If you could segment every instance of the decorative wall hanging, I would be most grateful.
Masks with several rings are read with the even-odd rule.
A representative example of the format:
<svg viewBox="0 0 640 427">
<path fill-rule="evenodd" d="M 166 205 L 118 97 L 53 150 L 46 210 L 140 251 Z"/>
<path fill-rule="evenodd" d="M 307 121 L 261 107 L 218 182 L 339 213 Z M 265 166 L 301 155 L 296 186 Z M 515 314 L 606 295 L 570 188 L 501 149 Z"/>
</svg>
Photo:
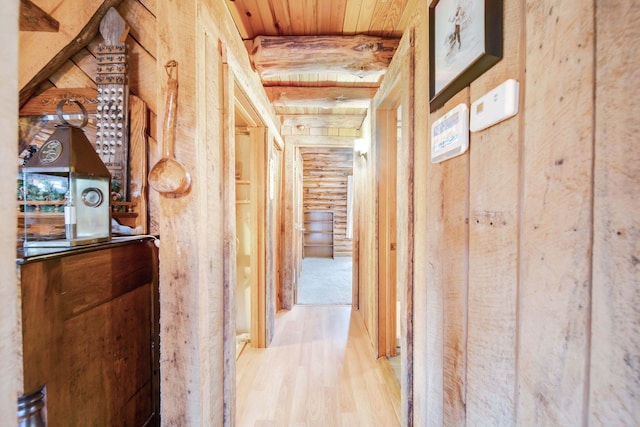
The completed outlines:
<svg viewBox="0 0 640 427">
<path fill-rule="evenodd" d="M 178 73 L 177 69 L 178 65 L 177 61 L 171 60 L 164 66 L 168 76 L 167 95 L 165 109 L 163 140 L 163 156 L 153 167 L 149 173 L 148 178 L 148 182 L 153 189 L 162 194 L 180 195 L 188 191 L 191 184 L 191 177 L 185 166 L 175 159 L 174 152 L 176 119 L 178 102 Z"/>
<path fill-rule="evenodd" d="M 432 0 L 429 9 L 429 55 L 430 61 L 429 70 L 430 74 L 429 99 L 431 112 L 438 109 L 448 100 L 498 62 L 502 57 L 503 22 L 502 0 Z"/>
</svg>

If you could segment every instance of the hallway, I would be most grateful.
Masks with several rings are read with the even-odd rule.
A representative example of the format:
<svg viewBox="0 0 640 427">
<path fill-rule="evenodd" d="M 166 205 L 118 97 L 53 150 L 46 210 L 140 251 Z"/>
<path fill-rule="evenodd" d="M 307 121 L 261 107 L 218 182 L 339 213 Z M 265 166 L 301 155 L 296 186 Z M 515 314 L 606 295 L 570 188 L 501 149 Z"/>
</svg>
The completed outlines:
<svg viewBox="0 0 640 427">
<path fill-rule="evenodd" d="M 390 426 L 399 425 L 398 416 L 400 401 L 399 387 L 387 362 L 376 360 L 359 314 L 347 306 L 295 306 L 291 311 L 280 312 L 276 320 L 276 331 L 272 345 L 266 349 L 245 348 L 237 362 L 237 409 L 236 418 L 238 426 L 271 426 L 275 427 L 298 426 Z"/>
</svg>

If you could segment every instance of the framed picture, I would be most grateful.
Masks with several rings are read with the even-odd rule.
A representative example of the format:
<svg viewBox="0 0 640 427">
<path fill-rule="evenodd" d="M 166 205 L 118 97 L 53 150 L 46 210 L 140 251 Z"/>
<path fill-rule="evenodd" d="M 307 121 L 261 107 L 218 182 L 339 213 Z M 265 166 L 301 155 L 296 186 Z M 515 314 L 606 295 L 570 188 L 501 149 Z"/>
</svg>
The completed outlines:
<svg viewBox="0 0 640 427">
<path fill-rule="evenodd" d="M 431 112 L 438 109 L 449 99 L 499 61 L 502 57 L 503 19 L 502 0 L 433 0 L 429 7 L 429 45 L 430 71 L 429 98 Z"/>
</svg>

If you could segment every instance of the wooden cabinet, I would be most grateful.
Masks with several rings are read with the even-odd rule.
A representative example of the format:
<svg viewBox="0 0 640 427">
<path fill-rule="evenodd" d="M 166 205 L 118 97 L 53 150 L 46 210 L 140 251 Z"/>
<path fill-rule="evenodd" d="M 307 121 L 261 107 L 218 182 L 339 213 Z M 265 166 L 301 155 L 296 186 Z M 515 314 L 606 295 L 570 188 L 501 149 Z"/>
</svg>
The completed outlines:
<svg viewBox="0 0 640 427">
<path fill-rule="evenodd" d="M 138 239 L 124 243 L 109 243 L 90 248 L 70 250 L 44 257 L 26 258 L 18 265 L 22 296 L 22 315 L 24 390 L 29 391 L 45 385 L 48 425 L 105 425 L 138 426 L 159 424 L 158 294 L 158 276 L 157 249 L 150 240 Z"/>
<path fill-rule="evenodd" d="M 324 257 L 333 258 L 334 246 L 333 233 L 334 227 L 333 212 L 327 211 L 308 211 L 304 213 L 304 257 Z"/>
</svg>

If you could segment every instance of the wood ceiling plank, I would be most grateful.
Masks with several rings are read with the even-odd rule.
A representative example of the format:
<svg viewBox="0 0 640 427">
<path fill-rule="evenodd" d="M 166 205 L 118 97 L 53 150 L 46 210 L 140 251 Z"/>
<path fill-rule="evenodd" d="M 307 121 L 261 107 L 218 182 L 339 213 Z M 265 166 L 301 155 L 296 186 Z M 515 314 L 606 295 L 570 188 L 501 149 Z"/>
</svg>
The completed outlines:
<svg viewBox="0 0 640 427">
<path fill-rule="evenodd" d="M 251 29 L 251 25 L 248 20 L 248 17 L 242 11 L 244 10 L 244 6 L 241 6 L 242 0 L 226 0 L 225 2 L 240 35 L 243 40 L 250 39 L 256 36 Z"/>
<path fill-rule="evenodd" d="M 305 34 L 305 21 L 306 19 L 303 7 L 303 3 L 298 0 L 293 0 L 289 2 L 289 9 L 291 21 L 291 35 L 300 35 Z"/>
<path fill-rule="evenodd" d="M 267 31 L 263 17 L 260 12 L 260 1 L 256 0 L 243 0 L 244 8 L 244 13 L 247 17 L 249 21 L 251 26 L 251 30 L 252 34 L 267 34 Z M 271 18 L 269 15 L 269 21 Z"/>
<path fill-rule="evenodd" d="M 342 34 L 342 29 L 344 25 L 345 16 L 346 8 L 346 0 L 332 0 L 331 5 L 331 12 L 329 20 L 329 26 L 330 34 Z"/>
<path fill-rule="evenodd" d="M 308 115 L 285 115 L 281 116 L 281 121 L 283 126 L 310 128 L 349 128 L 360 129 L 365 116 L 356 114 L 343 115 L 335 114 L 312 114 Z"/>
<path fill-rule="evenodd" d="M 319 34 L 319 29 L 318 25 L 319 19 L 318 0 L 295 0 L 303 4 L 303 9 L 305 14 L 304 25 L 304 35 L 314 35 Z"/>
<path fill-rule="evenodd" d="M 384 74 L 394 54 L 400 39 L 394 38 L 371 37 L 364 35 L 354 36 L 259 36 L 254 39 L 250 55 L 253 67 L 264 77 L 301 73 L 314 73 L 334 71 L 360 76 Z"/>
<path fill-rule="evenodd" d="M 370 102 L 377 90 L 376 88 L 364 87 L 285 87 L 265 87 L 266 92 L 269 99 L 274 106 L 305 107 L 346 108 L 368 108 Z"/>
<path fill-rule="evenodd" d="M 335 108 L 331 109 L 332 114 L 346 114 L 351 115 L 358 114 L 364 116 L 366 116 L 368 112 L 368 109 L 364 108 L 360 108 L 356 109 L 352 108 Z"/>
<path fill-rule="evenodd" d="M 375 9 L 376 4 L 376 0 L 363 0 L 358 17 L 358 21 L 356 29 L 356 33 L 368 33 L 371 29 L 371 23 Z"/>
<path fill-rule="evenodd" d="M 343 22 L 342 33 L 346 35 L 355 34 L 357 30 L 357 28 L 360 12 L 362 6 L 363 0 L 348 0 L 346 4 L 344 18 Z"/>
<path fill-rule="evenodd" d="M 335 5 L 335 0 L 325 0 L 318 5 L 317 6 L 317 11 L 315 15 L 315 19 L 317 28 L 315 33 L 306 33 L 309 34 L 321 34 L 325 35 L 332 34 L 338 34 L 340 29 L 341 28 L 332 27 L 332 15 L 339 12 L 334 9 Z"/>
<path fill-rule="evenodd" d="M 284 35 L 291 34 L 291 19 L 287 0 L 272 0 L 270 3 L 272 8 L 272 12 L 274 23 L 277 33 L 273 35 Z"/>
<path fill-rule="evenodd" d="M 52 17 L 60 22 L 60 31 L 54 33 L 30 32 L 21 31 L 19 35 L 19 42 L 21 50 L 31 54 L 19 56 L 19 83 L 21 104 L 25 102 L 39 84 L 62 65 L 74 54 L 88 43 L 97 32 L 101 19 L 110 7 L 119 5 L 122 0 L 85 0 L 80 8 L 75 2 L 62 2 L 53 10 L 46 10 Z"/>
<path fill-rule="evenodd" d="M 269 35 L 278 35 L 280 34 L 274 18 L 271 2 L 257 1 L 257 9 L 260 16 L 263 25 L 260 34 Z"/>
<path fill-rule="evenodd" d="M 396 28 L 399 33 L 404 33 L 413 19 L 420 14 L 421 9 L 420 8 L 422 4 L 423 0 L 409 0 L 404 10 Z"/>
<path fill-rule="evenodd" d="M 371 20 L 369 33 L 381 36 L 401 36 L 396 31 L 397 25 L 401 18 L 403 12 L 407 5 L 407 0 L 398 0 L 384 1 L 378 0 Z"/>
</svg>

